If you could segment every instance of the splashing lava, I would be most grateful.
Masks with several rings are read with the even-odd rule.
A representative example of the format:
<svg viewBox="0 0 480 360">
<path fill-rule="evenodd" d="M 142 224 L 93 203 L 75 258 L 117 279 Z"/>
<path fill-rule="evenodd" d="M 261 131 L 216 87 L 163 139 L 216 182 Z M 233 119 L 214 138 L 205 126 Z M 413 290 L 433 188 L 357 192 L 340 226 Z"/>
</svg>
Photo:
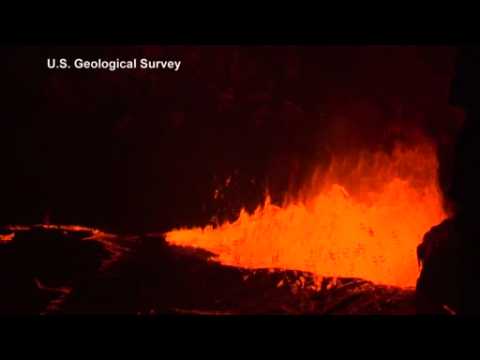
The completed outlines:
<svg viewBox="0 0 480 360">
<path fill-rule="evenodd" d="M 383 152 L 366 152 L 336 158 L 326 171 L 315 173 L 308 187 L 303 190 L 301 199 L 287 201 L 281 206 L 272 204 L 269 198 L 251 214 L 243 210 L 236 221 L 200 228 L 187 228 L 172 230 L 166 234 L 167 242 L 177 245 L 203 248 L 215 253 L 222 264 L 251 268 L 273 268 L 309 271 L 319 276 L 358 277 L 378 283 L 405 287 L 414 286 L 419 270 L 416 258 L 416 248 L 426 231 L 446 217 L 442 204 L 442 196 L 437 184 L 437 172 L 438 164 L 433 145 L 425 140 L 418 144 L 406 146 L 397 144 L 390 154 Z"/>
</svg>

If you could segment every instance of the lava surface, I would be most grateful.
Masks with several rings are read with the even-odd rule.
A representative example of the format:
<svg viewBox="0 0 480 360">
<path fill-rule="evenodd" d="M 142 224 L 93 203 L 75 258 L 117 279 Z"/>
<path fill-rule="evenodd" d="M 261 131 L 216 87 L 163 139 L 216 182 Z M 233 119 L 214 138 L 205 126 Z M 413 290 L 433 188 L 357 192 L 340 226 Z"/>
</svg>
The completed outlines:
<svg viewBox="0 0 480 360">
<path fill-rule="evenodd" d="M 326 277 L 319 280 L 310 273 L 291 270 L 259 269 L 255 270 L 223 265 L 216 261 L 213 254 L 202 250 L 169 245 L 161 235 L 123 236 L 108 234 L 98 230 L 76 226 L 35 225 L 31 226 L 9 226 L 0 229 L 0 286 L 2 293 L 0 301 L 0 314 L 171 314 L 226 315 L 259 314 L 309 314 L 313 315 L 332 314 L 415 314 L 414 289 L 378 285 L 359 279 Z"/>
</svg>

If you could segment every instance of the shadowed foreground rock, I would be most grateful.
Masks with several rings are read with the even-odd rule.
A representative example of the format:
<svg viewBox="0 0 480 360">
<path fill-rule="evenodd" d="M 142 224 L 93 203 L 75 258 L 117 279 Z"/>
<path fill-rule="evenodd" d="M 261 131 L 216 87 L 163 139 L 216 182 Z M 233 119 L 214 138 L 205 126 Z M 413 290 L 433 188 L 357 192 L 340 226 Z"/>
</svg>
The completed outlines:
<svg viewBox="0 0 480 360">
<path fill-rule="evenodd" d="M 460 287 L 462 274 L 461 269 L 461 252 L 459 226 L 454 219 L 447 219 L 426 233 L 421 244 L 417 247 L 417 255 L 422 268 L 416 287 L 418 312 L 428 314 L 459 313 L 461 289 Z"/>
<path fill-rule="evenodd" d="M 313 314 L 415 314 L 415 290 L 375 285 L 367 281 L 343 278 L 336 279 L 324 278 L 319 286 L 314 284 L 311 274 L 298 271 L 270 270 L 265 269 L 249 270 L 221 265 L 213 260 L 213 255 L 204 251 L 170 246 L 158 235 L 139 237 L 116 236 L 92 229 L 77 227 L 35 226 L 2 228 L 0 232 L 0 275 L 2 296 L 0 302 L 0 313 L 7 314 L 83 313 L 88 314 Z"/>
</svg>

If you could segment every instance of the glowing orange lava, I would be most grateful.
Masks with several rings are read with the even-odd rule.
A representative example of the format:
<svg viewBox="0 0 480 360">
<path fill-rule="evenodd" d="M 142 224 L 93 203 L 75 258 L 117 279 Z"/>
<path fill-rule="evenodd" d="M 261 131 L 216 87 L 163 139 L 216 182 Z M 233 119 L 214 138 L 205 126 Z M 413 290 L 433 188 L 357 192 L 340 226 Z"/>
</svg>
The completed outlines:
<svg viewBox="0 0 480 360">
<path fill-rule="evenodd" d="M 309 271 L 319 276 L 356 277 L 383 284 L 414 287 L 419 270 L 416 255 L 416 248 L 425 233 L 434 225 L 442 221 L 446 216 L 442 206 L 442 197 L 437 185 L 437 161 L 434 146 L 426 141 L 414 146 L 397 145 L 391 154 L 382 152 L 372 153 L 365 152 L 336 158 L 325 172 L 315 174 L 309 186 L 303 190 L 301 198 L 290 200 L 280 207 L 272 204 L 269 199 L 252 214 L 242 211 L 237 220 L 231 223 L 227 222 L 215 227 L 207 226 L 203 228 L 179 229 L 168 232 L 166 238 L 168 242 L 177 245 L 204 248 L 218 255 L 218 260 L 224 264 L 248 268 L 271 268 Z"/>
</svg>

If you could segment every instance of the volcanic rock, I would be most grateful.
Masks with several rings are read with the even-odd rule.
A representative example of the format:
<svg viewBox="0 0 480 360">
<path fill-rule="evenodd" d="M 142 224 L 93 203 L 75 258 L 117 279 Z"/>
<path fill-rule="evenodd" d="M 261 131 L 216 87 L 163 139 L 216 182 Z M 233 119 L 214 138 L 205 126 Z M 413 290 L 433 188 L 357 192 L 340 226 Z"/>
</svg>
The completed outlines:
<svg viewBox="0 0 480 360">
<path fill-rule="evenodd" d="M 455 313 L 458 311 L 460 298 L 461 270 L 461 259 L 460 236 L 457 222 L 453 219 L 447 219 L 426 233 L 421 244 L 417 247 L 417 255 L 422 268 L 416 287 L 418 312 L 423 313 L 433 313 L 438 314 Z"/>
</svg>

